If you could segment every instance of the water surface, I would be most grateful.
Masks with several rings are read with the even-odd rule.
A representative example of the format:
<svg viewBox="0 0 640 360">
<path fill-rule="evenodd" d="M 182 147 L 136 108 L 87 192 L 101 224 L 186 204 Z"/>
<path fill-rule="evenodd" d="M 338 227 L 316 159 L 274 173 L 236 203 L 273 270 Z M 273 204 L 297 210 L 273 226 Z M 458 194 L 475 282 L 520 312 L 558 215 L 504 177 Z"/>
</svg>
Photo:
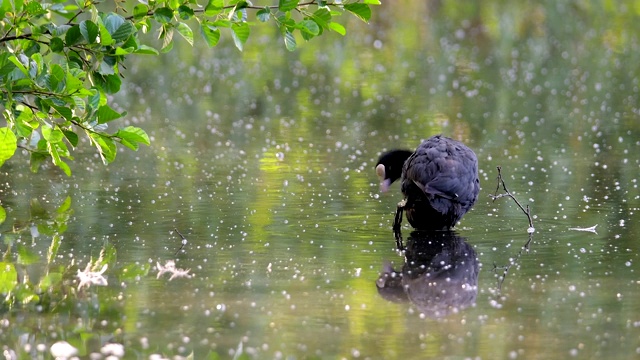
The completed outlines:
<svg viewBox="0 0 640 360">
<path fill-rule="evenodd" d="M 460 358 L 506 359 L 525 358 L 634 358 L 640 353 L 640 296 L 638 242 L 640 140 L 637 12 L 630 1 L 609 5 L 570 3 L 515 4 L 495 1 L 464 5 L 444 3 L 385 5 L 377 9 L 369 26 L 348 20 L 348 37 L 322 36 L 291 54 L 275 43 L 269 30 L 251 39 L 241 54 L 229 43 L 211 50 L 179 43 L 172 54 L 132 61 L 122 95 L 114 100 L 129 113 L 123 124 L 142 126 L 152 137 L 152 146 L 135 151 L 121 150 L 115 163 L 105 167 L 84 143 L 67 179 L 52 167 L 31 175 L 21 156 L 2 167 L 1 198 L 9 217 L 2 226 L 3 250 L 15 259 L 19 244 L 40 256 L 42 262 L 20 267 L 21 276 L 40 277 L 53 265 L 81 269 L 105 249 L 116 258 L 105 273 L 109 286 L 84 288 L 76 299 L 60 299 L 59 305 L 3 307 L 0 343 L 24 357 L 48 357 L 48 346 L 63 339 L 78 348 L 83 359 L 109 342 L 124 344 L 127 358 L 148 358 L 152 354 L 201 358 Z M 378 293 L 376 282 L 389 263 L 397 270 L 405 263 L 391 230 L 396 203 L 402 198 L 397 185 L 380 195 L 373 167 L 381 151 L 396 147 L 415 148 L 422 139 L 441 133 L 463 141 L 477 152 L 482 186 L 478 203 L 457 227 L 456 236 L 475 251 L 478 266 L 475 302 L 437 317 L 412 301 L 392 301 Z M 14 231 L 52 215 L 68 196 L 73 214 L 57 232 L 63 239 L 53 264 L 44 263 L 54 234 Z M 499 165 L 507 185 L 520 202 L 531 207 L 535 229 L 528 247 L 527 218 L 509 198 L 492 201 Z M 173 279 L 157 270 L 169 261 L 189 273 Z"/>
</svg>

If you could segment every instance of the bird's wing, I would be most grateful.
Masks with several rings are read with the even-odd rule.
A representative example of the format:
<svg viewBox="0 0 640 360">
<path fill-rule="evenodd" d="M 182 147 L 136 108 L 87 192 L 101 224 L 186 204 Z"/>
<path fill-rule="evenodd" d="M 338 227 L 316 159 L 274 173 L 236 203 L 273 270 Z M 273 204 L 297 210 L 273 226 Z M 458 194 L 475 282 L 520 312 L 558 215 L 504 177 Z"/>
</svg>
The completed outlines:
<svg viewBox="0 0 640 360">
<path fill-rule="evenodd" d="M 440 158 L 431 159 L 425 158 L 420 161 L 415 163 L 407 173 L 407 178 L 411 179 L 417 187 L 423 191 L 427 197 L 431 197 L 435 196 L 451 200 L 462 202 L 467 202 L 478 196 L 474 190 L 475 184 L 475 177 L 462 169 L 463 166 L 459 162 L 440 157 Z"/>
</svg>

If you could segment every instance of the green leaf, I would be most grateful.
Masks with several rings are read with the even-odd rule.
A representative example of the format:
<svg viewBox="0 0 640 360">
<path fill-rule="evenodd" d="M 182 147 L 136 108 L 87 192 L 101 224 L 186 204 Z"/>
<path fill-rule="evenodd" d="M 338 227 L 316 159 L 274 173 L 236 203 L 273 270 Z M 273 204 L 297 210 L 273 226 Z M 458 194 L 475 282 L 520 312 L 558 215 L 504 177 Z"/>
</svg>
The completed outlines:
<svg viewBox="0 0 640 360">
<path fill-rule="evenodd" d="M 18 276 L 15 267 L 12 263 L 6 262 L 0 262 L 0 294 L 6 294 L 10 293 L 14 290 L 18 283 Z"/>
<path fill-rule="evenodd" d="M 39 297 L 31 287 L 22 286 L 17 288 L 14 292 L 15 297 L 16 301 L 23 305 L 26 305 L 32 303 L 36 303 L 39 301 Z"/>
<path fill-rule="evenodd" d="M 89 20 L 85 20 L 80 23 L 79 28 L 81 33 L 85 40 L 89 44 L 95 44 L 96 40 L 99 33 L 99 27 L 93 22 Z"/>
<path fill-rule="evenodd" d="M 297 26 L 300 30 L 312 35 L 317 36 L 320 32 L 320 28 L 316 22 L 312 20 L 308 19 L 300 21 L 297 25 Z"/>
<path fill-rule="evenodd" d="M 48 31 L 50 31 L 53 36 L 60 36 L 66 33 L 66 32 L 70 27 L 71 29 L 71 25 L 65 24 L 64 24 L 57 26 L 55 24 L 51 23 L 52 24 L 44 25 Z"/>
<path fill-rule="evenodd" d="M 44 154 L 39 152 L 31 152 L 30 159 L 30 168 L 33 173 L 36 173 L 40 166 L 47 158 L 48 157 Z"/>
<path fill-rule="evenodd" d="M 332 22 L 328 24 L 328 27 L 332 30 L 338 33 L 343 36 L 346 35 L 346 29 L 341 24 Z"/>
<path fill-rule="evenodd" d="M 134 33 L 135 33 L 136 29 L 131 23 L 127 21 L 122 24 L 115 32 L 111 34 L 112 38 L 117 42 L 126 40 L 127 39 Z"/>
<path fill-rule="evenodd" d="M 69 166 L 65 162 L 60 159 L 58 159 L 57 162 L 55 162 L 53 163 L 57 166 L 69 177 L 71 176 L 71 170 Z"/>
<path fill-rule="evenodd" d="M 173 26 L 170 24 L 164 24 L 160 33 L 160 37 L 162 40 L 162 47 L 160 51 L 165 52 L 169 51 L 172 47 L 172 45 L 174 30 Z"/>
<path fill-rule="evenodd" d="M 257 19 L 262 22 L 266 22 L 269 21 L 271 14 L 270 9 L 267 7 L 260 9 L 256 14 Z"/>
<path fill-rule="evenodd" d="M 25 8 L 30 17 L 35 17 L 46 14 L 48 12 L 47 11 L 43 9 L 42 5 L 35 1 L 30 1 Z"/>
<path fill-rule="evenodd" d="M 135 19 L 139 19 L 144 17 L 148 15 L 149 7 L 145 4 L 138 4 L 134 7 L 133 11 L 133 15 Z"/>
<path fill-rule="evenodd" d="M 297 0 L 279 0 L 278 9 L 283 12 L 291 11 L 297 7 L 299 1 Z"/>
<path fill-rule="evenodd" d="M 183 20 L 188 20 L 195 15 L 194 10 L 189 7 L 185 5 L 181 5 L 178 9 L 179 17 Z"/>
<path fill-rule="evenodd" d="M 42 235 L 49 236 L 53 236 L 56 232 L 56 228 L 55 223 L 48 221 L 46 222 L 41 222 L 37 224 L 37 228 L 39 233 Z M 59 162 L 59 157 L 58 160 Z"/>
<path fill-rule="evenodd" d="M 32 58 L 33 60 L 33 56 L 37 54 L 40 55 L 39 53 L 40 49 L 40 45 L 38 42 L 27 40 L 25 44 L 23 45 L 25 46 L 24 50 L 24 54 Z"/>
<path fill-rule="evenodd" d="M 106 27 L 101 23 L 99 23 L 100 37 L 100 44 L 107 46 L 113 44 L 114 41 L 111 35 Z"/>
<path fill-rule="evenodd" d="M 38 256 L 28 249 L 26 246 L 22 245 L 18 245 L 17 250 L 18 255 L 17 262 L 18 264 L 23 265 L 28 265 L 39 262 L 39 256 Z"/>
<path fill-rule="evenodd" d="M 71 96 L 71 103 L 73 104 L 72 109 L 83 112 L 85 109 L 86 111 L 86 106 L 85 102 L 81 96 L 77 96 L 73 95 L 75 96 Z M 84 89 L 84 94 L 83 92 L 82 96 L 89 94 L 90 94 L 90 90 Z"/>
<path fill-rule="evenodd" d="M 223 0 L 209 0 L 205 8 L 205 15 L 210 17 L 213 16 L 217 15 L 224 8 L 224 4 Z"/>
<path fill-rule="evenodd" d="M 194 40 L 193 32 L 190 27 L 186 24 L 182 22 L 179 22 L 177 28 L 178 33 L 182 35 L 182 36 L 189 44 L 193 46 Z"/>
<path fill-rule="evenodd" d="M 207 23 L 203 23 L 200 28 L 202 36 L 210 47 L 212 47 L 216 46 L 220 38 L 220 31 L 214 26 L 210 25 Z"/>
<path fill-rule="evenodd" d="M 66 76 L 64 69 L 58 64 L 53 64 L 50 69 L 49 74 L 45 78 L 45 83 L 48 89 L 54 92 L 60 92 L 64 89 Z"/>
<path fill-rule="evenodd" d="M 148 136 L 145 131 L 137 127 L 130 126 L 123 129 L 118 130 L 115 136 L 120 138 L 123 145 L 128 147 L 133 150 L 137 150 L 139 146 L 138 143 L 142 143 L 150 146 L 150 140 Z"/>
<path fill-rule="evenodd" d="M 113 36 L 116 32 L 126 21 L 121 15 L 114 13 L 109 13 L 103 18 L 103 22 L 105 27 L 109 33 Z"/>
<path fill-rule="evenodd" d="M 88 106 L 92 109 L 96 109 L 101 105 L 100 101 L 101 97 L 100 95 L 101 93 L 98 89 L 94 88 L 91 90 L 92 94 L 88 96 Z"/>
<path fill-rule="evenodd" d="M 158 55 L 160 55 L 159 54 L 158 50 L 152 47 L 145 45 L 139 45 L 139 47 L 133 52 L 136 54 L 137 54 Z"/>
<path fill-rule="evenodd" d="M 62 214 L 66 212 L 70 209 L 71 205 L 71 197 L 69 196 L 67 196 L 63 202 L 58 208 L 56 211 L 58 214 Z"/>
<path fill-rule="evenodd" d="M 229 28 L 231 27 L 233 23 L 231 21 L 224 19 L 220 19 L 213 22 L 209 24 L 216 27 L 222 27 Z"/>
<path fill-rule="evenodd" d="M 320 8 L 313 13 L 313 18 L 320 26 L 327 27 L 327 24 L 331 23 L 332 18 L 331 13 L 325 8 Z"/>
<path fill-rule="evenodd" d="M 371 17 L 371 10 L 369 6 L 369 5 L 361 3 L 350 3 L 348 4 L 344 4 L 344 9 L 350 12 L 365 22 L 368 22 Z"/>
<path fill-rule="evenodd" d="M 237 4 L 229 14 L 228 19 L 230 20 L 242 22 L 246 22 L 247 20 L 247 13 L 246 8 L 247 4 L 245 1 L 241 1 L 241 2 Z"/>
<path fill-rule="evenodd" d="M 47 212 L 41 204 L 37 198 L 32 198 L 30 201 L 30 214 L 32 219 L 48 219 L 49 217 Z"/>
<path fill-rule="evenodd" d="M 117 47 L 115 51 L 115 55 L 126 55 L 131 54 L 134 50 L 134 48 L 127 48 Z M 115 71 L 111 72 L 114 73 L 114 72 Z"/>
<path fill-rule="evenodd" d="M 284 34 L 284 38 L 285 46 L 289 51 L 293 51 L 295 50 L 297 45 L 296 42 L 295 38 L 291 32 L 287 31 Z"/>
<path fill-rule="evenodd" d="M 98 72 L 103 75 L 111 75 L 115 74 L 115 67 L 111 62 L 108 57 L 106 57 L 99 63 L 99 67 L 97 69 Z"/>
<path fill-rule="evenodd" d="M 59 142 L 55 143 L 47 142 L 47 149 L 52 158 L 52 162 L 62 170 L 67 176 L 71 176 L 71 171 L 69 167 L 65 162 L 61 160 L 61 156 L 60 152 L 62 151 L 64 157 L 65 153 L 66 147 L 63 143 Z"/>
<path fill-rule="evenodd" d="M 98 123 L 103 124 L 108 122 L 119 118 L 122 117 L 122 114 L 117 112 L 107 105 L 102 105 L 104 106 L 100 106 L 97 112 Z"/>
<path fill-rule="evenodd" d="M 0 207 L 0 225 L 4 223 L 6 219 L 6 211 L 1 205 Z"/>
<path fill-rule="evenodd" d="M 101 88 L 104 92 L 108 94 L 112 94 L 117 93 L 120 89 L 121 84 L 121 80 L 119 76 L 114 74 L 112 75 L 103 75 L 97 72 L 92 73 L 95 84 Z"/>
<path fill-rule="evenodd" d="M 62 52 L 64 49 L 64 44 L 63 40 L 58 37 L 52 37 L 49 43 L 49 46 L 52 52 L 58 53 Z"/>
<path fill-rule="evenodd" d="M 58 128 L 54 128 L 48 125 L 43 125 L 41 129 L 41 130 L 43 137 L 47 142 L 52 143 L 56 143 L 60 142 L 64 138 L 64 134 Z"/>
<path fill-rule="evenodd" d="M 82 38 L 81 30 L 79 25 L 73 25 L 65 34 L 65 42 L 66 46 L 72 46 L 80 42 L 81 42 Z"/>
<path fill-rule="evenodd" d="M 12 5 L 10 1 L 6 0 L 5 0 L 1 2 L 0 3 L 0 16 L 3 17 L 8 12 L 12 11 Z"/>
<path fill-rule="evenodd" d="M 163 7 L 158 9 L 154 12 L 154 18 L 159 22 L 163 24 L 165 24 L 170 23 L 173 18 L 174 14 L 173 10 L 167 7 Z"/>
<path fill-rule="evenodd" d="M 77 146 L 79 139 L 78 135 L 75 132 L 67 130 L 62 130 L 63 133 L 68 142 L 74 147 L 78 147 Z"/>
<path fill-rule="evenodd" d="M 116 146 L 113 140 L 109 137 L 96 133 L 91 133 L 90 136 L 94 143 L 99 148 L 101 157 L 105 165 L 111 162 L 115 159 L 117 151 L 116 150 Z"/>
<path fill-rule="evenodd" d="M 84 79 L 85 73 L 83 72 L 79 73 L 75 71 L 66 71 L 65 82 L 67 92 L 72 93 L 77 96 L 83 96 L 89 94 L 87 90 L 85 89 L 84 84 Z M 80 75 L 83 78 L 79 78 Z"/>
<path fill-rule="evenodd" d="M 363 0 L 363 4 L 380 5 L 381 5 L 381 4 L 380 0 Z"/>
<path fill-rule="evenodd" d="M 43 276 L 39 283 L 38 284 L 38 289 L 42 292 L 46 292 L 56 285 L 61 283 L 63 279 L 63 277 L 61 273 L 55 272 L 53 273 L 49 273 Z M 51 263 L 51 261 L 48 262 Z"/>
<path fill-rule="evenodd" d="M 170 41 L 166 43 L 166 44 L 161 50 L 162 53 L 166 53 L 170 52 L 173 48 L 173 41 Z"/>
<path fill-rule="evenodd" d="M 243 50 L 243 46 L 250 34 L 250 29 L 248 23 L 234 23 L 232 26 L 232 37 L 237 48 L 241 51 Z"/>
<path fill-rule="evenodd" d="M 17 148 L 17 139 L 14 133 L 8 127 L 0 128 L 0 167 L 7 160 L 11 158 L 14 154 Z"/>
<path fill-rule="evenodd" d="M 68 52 L 64 55 L 66 55 L 69 68 L 79 69 L 83 69 L 84 67 L 84 58 L 81 57 L 78 53 L 74 52 Z"/>
<path fill-rule="evenodd" d="M 17 138 L 28 138 L 32 135 L 33 130 L 39 126 L 39 121 L 34 119 L 36 118 L 32 109 L 27 107 L 26 106 L 16 119 L 14 123 L 15 127 L 13 131 Z"/>
<path fill-rule="evenodd" d="M 15 55 L 11 55 L 8 59 L 10 61 L 14 64 L 16 65 L 16 66 L 24 75 L 28 77 L 29 76 L 29 72 L 26 67 Z M 26 56 L 22 55 L 21 58 L 23 57 L 27 59 L 28 62 L 28 58 L 26 58 Z"/>
<path fill-rule="evenodd" d="M 137 36 L 130 36 L 126 39 L 127 40 L 120 45 L 124 49 L 131 49 L 132 51 L 140 46 L 140 44 Z M 135 26 L 133 25 L 132 24 L 134 32 L 132 35 L 137 31 Z"/>
<path fill-rule="evenodd" d="M 52 105 L 52 106 L 61 117 L 68 121 L 71 121 L 73 117 L 73 113 L 71 108 L 66 106 L 60 106 L 53 104 Z"/>
</svg>

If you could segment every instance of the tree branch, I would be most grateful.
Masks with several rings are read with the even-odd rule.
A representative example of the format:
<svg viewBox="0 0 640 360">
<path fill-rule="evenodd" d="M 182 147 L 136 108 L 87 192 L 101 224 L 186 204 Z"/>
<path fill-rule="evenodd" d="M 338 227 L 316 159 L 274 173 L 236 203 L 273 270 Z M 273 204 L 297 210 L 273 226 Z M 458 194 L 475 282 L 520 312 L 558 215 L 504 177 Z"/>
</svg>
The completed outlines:
<svg viewBox="0 0 640 360">
<path fill-rule="evenodd" d="M 277 10 L 279 7 L 279 5 L 262 6 L 249 5 L 241 8 L 241 9 L 245 9 L 260 10 L 266 8 L 270 10 Z M 304 6 L 319 5 L 317 1 L 313 0 L 304 3 L 300 3 L 295 7 L 298 9 Z M 326 3 L 325 6 L 339 6 L 344 4 L 340 3 L 333 2 L 331 3 Z M 193 9 L 194 13 L 203 14 L 206 10 L 204 9 Z M 236 7 L 236 5 L 228 5 L 221 8 L 224 10 L 232 9 Z M 156 13 L 150 9 L 145 16 L 152 16 Z M 136 16 L 132 15 L 124 18 L 127 20 L 131 20 Z"/>
<path fill-rule="evenodd" d="M 494 201 L 500 198 L 505 197 L 510 197 L 523 212 L 527 216 L 529 224 L 528 232 L 533 234 L 534 230 L 533 221 L 529 205 L 527 205 L 525 209 L 512 193 L 508 190 L 504 181 L 502 177 L 501 170 L 501 166 L 497 166 L 498 175 L 497 179 L 498 181 L 494 195 L 489 195 Z M 501 185 L 505 192 L 502 194 L 498 194 Z"/>
</svg>

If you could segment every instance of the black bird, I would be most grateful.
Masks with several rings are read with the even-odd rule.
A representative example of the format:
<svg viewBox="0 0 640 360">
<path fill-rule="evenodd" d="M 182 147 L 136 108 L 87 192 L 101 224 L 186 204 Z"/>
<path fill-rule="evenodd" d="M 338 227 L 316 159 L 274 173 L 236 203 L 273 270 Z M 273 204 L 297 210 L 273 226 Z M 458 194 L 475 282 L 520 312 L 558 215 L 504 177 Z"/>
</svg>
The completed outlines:
<svg viewBox="0 0 640 360">
<path fill-rule="evenodd" d="M 479 192 L 478 164 L 476 155 L 472 150 L 460 142 L 437 134 L 422 142 L 414 152 L 406 150 L 392 150 L 381 155 L 376 166 L 376 173 L 381 179 L 381 191 L 385 192 L 394 181 L 401 178 L 401 189 L 405 199 L 398 204 L 393 230 L 398 231 L 401 226 L 403 210 L 411 226 L 419 230 L 447 230 L 453 227 L 476 202 Z"/>
</svg>

